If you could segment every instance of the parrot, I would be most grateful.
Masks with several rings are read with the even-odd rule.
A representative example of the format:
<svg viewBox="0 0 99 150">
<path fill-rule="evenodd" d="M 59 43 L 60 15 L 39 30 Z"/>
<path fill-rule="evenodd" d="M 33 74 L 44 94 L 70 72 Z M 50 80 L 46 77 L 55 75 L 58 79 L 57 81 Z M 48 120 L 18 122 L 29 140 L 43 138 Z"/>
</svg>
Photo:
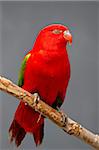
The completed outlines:
<svg viewBox="0 0 99 150">
<path fill-rule="evenodd" d="M 64 101 L 68 85 L 70 78 L 71 71 L 69 58 L 67 50 L 67 44 L 72 44 L 72 35 L 68 27 L 62 24 L 56 24 L 58 23 L 54 24 L 50 24 L 41 29 L 38 34 L 33 47 L 24 57 L 22 61 L 19 73 L 18 80 L 18 86 L 31 93 L 31 94 L 38 93 L 39 96 L 43 101 L 56 110 L 60 108 Z M 37 146 L 41 144 L 44 136 L 44 123 L 45 117 L 41 115 L 40 117 L 40 113 L 32 109 L 27 103 L 20 101 L 20 102 L 14 115 L 14 118 L 10 126 L 9 130 L 10 142 L 11 142 L 15 141 L 16 147 L 20 146 L 27 133 L 29 133 L 33 135 L 34 141 L 36 145 Z"/>
</svg>

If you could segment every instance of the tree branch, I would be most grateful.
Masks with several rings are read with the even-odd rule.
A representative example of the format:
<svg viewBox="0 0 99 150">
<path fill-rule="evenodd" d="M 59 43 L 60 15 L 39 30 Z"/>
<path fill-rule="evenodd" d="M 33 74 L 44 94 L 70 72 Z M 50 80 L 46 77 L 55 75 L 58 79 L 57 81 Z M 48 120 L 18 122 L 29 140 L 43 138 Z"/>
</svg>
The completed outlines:
<svg viewBox="0 0 99 150">
<path fill-rule="evenodd" d="M 70 135 L 76 136 L 78 138 L 90 145 L 94 148 L 98 150 L 99 150 L 99 135 L 95 134 L 81 126 L 80 124 L 71 119 L 65 114 L 64 113 L 65 117 L 66 115 L 65 122 L 63 121 L 61 113 L 57 111 L 42 101 L 43 100 L 35 101 L 35 96 L 14 84 L 9 80 L 5 78 L 0 76 L 0 90 L 1 90 L 9 94 L 10 94 L 18 99 L 23 101 L 25 102 L 31 107 L 42 114 L 44 116 L 48 118 L 53 122 L 56 124 L 67 133 Z"/>
</svg>

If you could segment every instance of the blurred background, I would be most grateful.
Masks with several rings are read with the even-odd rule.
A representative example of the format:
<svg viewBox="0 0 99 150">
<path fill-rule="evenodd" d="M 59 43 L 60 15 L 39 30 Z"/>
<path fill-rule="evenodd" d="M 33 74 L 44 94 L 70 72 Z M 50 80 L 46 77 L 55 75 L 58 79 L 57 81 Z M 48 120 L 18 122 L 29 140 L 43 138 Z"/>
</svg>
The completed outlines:
<svg viewBox="0 0 99 150">
<path fill-rule="evenodd" d="M 71 80 L 70 80 L 65 102 L 62 107 L 62 110 L 67 113 L 70 117 L 79 122 L 85 127 L 89 129 L 94 132 L 98 133 L 99 121 L 99 109 L 98 111 L 99 104 L 98 100 L 99 96 L 98 91 L 99 87 L 99 51 L 98 53 L 99 45 L 99 2 L 36 2 L 20 2 L 0 2 L 0 75 L 12 80 L 15 83 L 17 83 L 19 69 L 23 58 L 26 53 L 31 49 L 34 43 L 37 34 L 41 28 L 49 24 L 56 23 L 61 23 L 68 26 L 72 32 L 73 38 L 73 43 L 71 47 L 68 46 L 68 52 L 70 60 L 71 66 Z M 49 150 L 65 150 L 86 150 L 90 149 L 92 148 L 74 137 L 70 136 L 66 134 L 60 129 L 50 121 L 46 118 L 45 127 L 45 134 L 44 138 L 43 143 L 38 149 Z M 3 150 L 9 149 L 10 150 L 16 149 L 14 144 L 10 145 L 8 138 L 8 129 L 13 118 L 14 113 L 19 102 L 13 97 L 2 92 L 0 92 L 0 149 Z M 35 145 L 32 136 L 28 134 L 25 138 L 22 144 L 17 150 L 28 150 L 35 149 Z"/>
</svg>

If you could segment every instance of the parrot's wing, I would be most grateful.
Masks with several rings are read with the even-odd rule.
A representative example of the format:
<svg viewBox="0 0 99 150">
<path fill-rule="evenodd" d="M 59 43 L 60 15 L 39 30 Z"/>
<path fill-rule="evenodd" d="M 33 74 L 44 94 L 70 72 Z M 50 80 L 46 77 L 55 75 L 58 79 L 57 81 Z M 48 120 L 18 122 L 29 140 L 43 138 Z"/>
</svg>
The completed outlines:
<svg viewBox="0 0 99 150">
<path fill-rule="evenodd" d="M 24 73 L 26 65 L 27 60 L 28 60 L 31 55 L 29 52 L 24 58 L 22 62 L 21 67 L 19 72 L 18 81 L 18 86 L 22 87 L 24 83 Z"/>
</svg>

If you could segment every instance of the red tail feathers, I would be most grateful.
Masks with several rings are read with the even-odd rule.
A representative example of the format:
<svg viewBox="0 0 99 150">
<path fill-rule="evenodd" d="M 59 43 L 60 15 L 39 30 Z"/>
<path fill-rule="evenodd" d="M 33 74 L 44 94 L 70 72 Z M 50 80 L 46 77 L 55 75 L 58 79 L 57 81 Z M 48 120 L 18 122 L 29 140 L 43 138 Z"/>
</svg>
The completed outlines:
<svg viewBox="0 0 99 150">
<path fill-rule="evenodd" d="M 15 119 L 14 119 L 9 129 L 10 142 L 14 142 L 12 141 L 15 140 L 15 143 L 17 147 L 21 144 L 21 142 L 24 138 L 26 134 L 25 130 L 19 125 Z"/>
<path fill-rule="evenodd" d="M 45 123 L 39 125 L 39 126 L 33 133 L 34 140 L 36 144 L 36 146 L 40 145 L 42 142 L 44 134 L 44 124 Z"/>
<path fill-rule="evenodd" d="M 36 146 L 40 145 L 42 142 L 42 141 L 44 134 L 44 118 L 41 116 L 40 118 L 40 114 L 37 112 L 36 112 L 31 108 L 27 105 L 25 105 L 22 101 L 19 105 L 15 114 L 15 117 L 9 129 L 10 139 L 11 143 L 14 139 L 15 140 L 15 144 L 18 146 L 20 145 L 26 134 L 26 132 L 29 132 L 33 134 L 35 143 L 36 143 Z"/>
</svg>

